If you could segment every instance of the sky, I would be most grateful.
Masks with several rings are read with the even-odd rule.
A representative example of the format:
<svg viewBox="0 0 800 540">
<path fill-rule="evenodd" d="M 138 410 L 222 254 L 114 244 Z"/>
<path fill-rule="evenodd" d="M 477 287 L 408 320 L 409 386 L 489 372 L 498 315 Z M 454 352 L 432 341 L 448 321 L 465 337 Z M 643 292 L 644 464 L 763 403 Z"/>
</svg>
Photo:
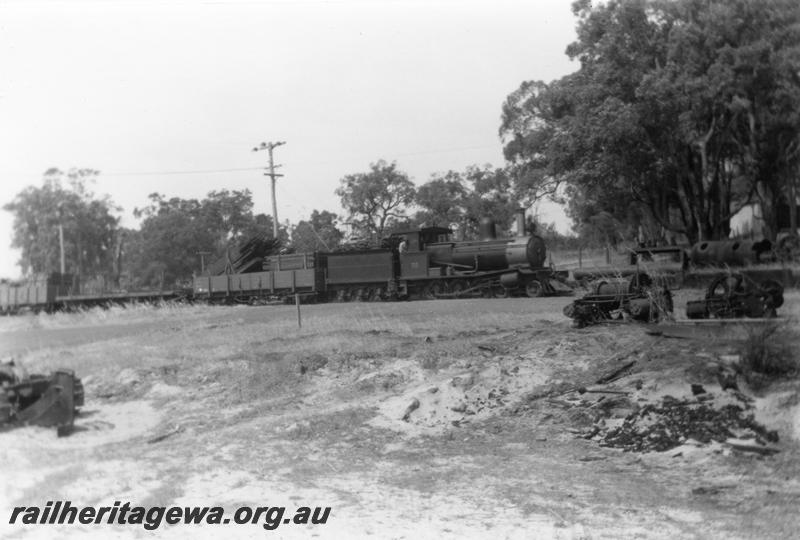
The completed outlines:
<svg viewBox="0 0 800 540">
<path fill-rule="evenodd" d="M 367 171 L 376 160 L 393 161 L 419 185 L 436 173 L 489 163 L 503 167 L 502 145 L 498 133 L 502 103 L 524 80 L 554 80 L 578 69 L 563 52 L 576 35 L 570 0 L 396 0 L 86 1 L 0 0 L 0 207 L 27 186 L 39 185 L 46 169 L 92 168 L 102 172 L 92 189 L 122 207 L 121 225 L 136 227 L 133 208 L 147 206 L 149 193 L 158 192 L 170 197 L 201 198 L 214 189 L 252 190 L 256 212 L 271 213 L 265 152 L 251 152 L 261 142 L 286 141 L 275 150 L 275 162 L 282 165 L 277 188 L 278 218 L 296 223 L 316 209 L 343 213 L 334 191 L 344 175 Z M 18 252 L 11 248 L 12 215 L 0 210 L 0 277 L 19 277 Z M 570 224 L 556 204 L 543 203 L 537 208 L 541 218 L 566 232 Z"/>
</svg>

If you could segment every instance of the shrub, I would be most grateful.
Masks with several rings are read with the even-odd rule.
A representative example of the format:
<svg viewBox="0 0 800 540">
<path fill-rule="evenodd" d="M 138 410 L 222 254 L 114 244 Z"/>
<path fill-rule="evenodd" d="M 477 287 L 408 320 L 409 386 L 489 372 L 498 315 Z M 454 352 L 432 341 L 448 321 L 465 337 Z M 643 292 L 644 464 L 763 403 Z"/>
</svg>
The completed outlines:
<svg viewBox="0 0 800 540">
<path fill-rule="evenodd" d="M 743 376 L 750 386 L 756 389 L 765 387 L 775 380 L 797 377 L 800 372 L 800 360 L 798 356 L 798 337 L 796 333 L 782 328 L 775 324 L 769 326 L 750 331 L 740 350 L 740 369 Z"/>
</svg>

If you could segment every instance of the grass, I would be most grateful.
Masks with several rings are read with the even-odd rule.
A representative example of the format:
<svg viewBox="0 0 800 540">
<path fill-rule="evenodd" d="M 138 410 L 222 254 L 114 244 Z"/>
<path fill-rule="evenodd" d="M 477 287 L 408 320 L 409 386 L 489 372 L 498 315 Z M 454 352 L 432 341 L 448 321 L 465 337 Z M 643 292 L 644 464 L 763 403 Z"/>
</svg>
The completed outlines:
<svg viewBox="0 0 800 540">
<path fill-rule="evenodd" d="M 549 299 L 470 300 L 302 305 L 302 328 L 298 328 L 295 306 L 216 306 L 180 305 L 115 307 L 105 310 L 97 308 L 74 313 L 41 314 L 0 320 L 0 332 L 41 331 L 43 345 L 19 356 L 30 371 L 45 372 L 63 366 L 71 368 L 86 381 L 87 396 L 92 399 L 102 396 L 112 400 L 140 399 L 158 382 L 187 389 L 212 388 L 221 404 L 231 405 L 303 394 L 313 373 L 323 369 L 334 377 L 356 378 L 381 369 L 392 362 L 403 361 L 431 374 L 466 359 L 481 354 L 472 341 L 495 342 L 510 332 L 519 331 L 542 319 L 561 321 L 568 327 L 559 310 L 542 313 L 540 306 Z M 87 337 L 85 345 L 64 340 L 66 335 Z"/>
<path fill-rule="evenodd" d="M 63 331 L 102 335 L 103 327 L 120 331 L 106 334 L 110 337 L 80 346 L 57 345 L 29 352 L 22 358 L 32 371 L 46 371 L 63 366 L 73 368 L 80 377 L 88 378 L 87 393 L 91 398 L 101 393 L 125 400 L 143 395 L 157 380 L 184 387 L 204 387 L 215 382 L 229 390 L 226 401 L 240 403 L 253 399 L 287 395 L 302 389 L 311 374 L 322 369 L 334 375 L 358 377 L 398 360 L 406 360 L 430 374 L 481 354 L 474 343 L 502 344 L 506 337 L 545 323 L 545 336 L 568 329 L 570 321 L 560 313 L 564 299 L 536 299 L 518 298 L 501 300 L 467 300 L 303 305 L 301 310 L 303 327 L 297 327 L 295 306 L 223 306 L 181 305 L 116 307 L 106 310 L 97 308 L 76 313 L 64 313 L 0 319 L 0 330 L 58 330 L 49 334 L 59 337 Z M 751 338 L 750 349 L 742 353 L 744 369 L 756 382 L 769 376 L 762 373 L 780 370 L 781 351 L 775 349 L 776 335 Z M 778 310 L 781 317 L 800 318 L 800 299 L 795 291 L 788 291 L 786 304 Z M 702 291 L 683 291 L 675 302 L 676 315 L 681 318 L 684 307 L 683 297 L 696 298 Z M 133 370 L 141 382 L 134 388 L 125 385 L 121 370 Z M 165 380 L 163 369 L 168 368 L 175 373 Z"/>
<path fill-rule="evenodd" d="M 113 305 L 107 308 L 99 307 L 82 308 L 68 312 L 60 311 L 52 313 L 34 313 L 30 312 L 12 316 L 0 317 L 0 333 L 29 330 L 63 328 L 83 326 L 94 326 L 164 320 L 179 316 L 183 317 L 201 314 L 208 308 L 203 305 L 190 305 L 166 302 L 160 304 L 134 303 L 119 305 Z"/>
</svg>

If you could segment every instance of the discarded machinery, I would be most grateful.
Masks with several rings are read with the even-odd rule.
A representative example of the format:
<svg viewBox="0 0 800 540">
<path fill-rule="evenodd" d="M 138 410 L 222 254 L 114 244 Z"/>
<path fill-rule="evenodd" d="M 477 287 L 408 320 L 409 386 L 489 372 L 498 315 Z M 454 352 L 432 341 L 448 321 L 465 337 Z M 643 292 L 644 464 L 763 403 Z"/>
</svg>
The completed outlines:
<svg viewBox="0 0 800 540">
<path fill-rule="evenodd" d="M 641 322 L 655 322 L 674 311 L 671 293 L 667 287 L 655 284 L 646 273 L 636 273 L 628 280 L 622 279 L 598 281 L 594 284 L 590 293 L 566 306 L 562 313 L 573 320 L 576 326 L 581 327 L 599 322 L 627 317 Z"/>
<path fill-rule="evenodd" d="M 34 425 L 57 428 L 58 436 L 68 435 L 72 431 L 76 409 L 84 405 L 84 390 L 81 380 L 70 370 L 57 370 L 48 375 L 28 374 L 24 368 L 12 362 L 0 363 L 0 430 L 29 425 Z"/>
<path fill-rule="evenodd" d="M 687 302 L 686 312 L 688 319 L 751 317 L 749 318 L 775 317 L 777 308 L 783 304 L 783 287 L 779 282 L 772 280 L 757 282 L 745 274 L 738 273 L 723 275 L 713 280 L 706 291 L 704 299 Z"/>
<path fill-rule="evenodd" d="M 732 239 L 734 240 L 705 241 L 699 242 L 692 246 L 690 256 L 692 263 L 696 266 L 717 266 L 721 265 L 736 266 L 743 266 L 765 262 L 772 254 L 772 244 L 768 239 L 756 240 Z"/>
</svg>

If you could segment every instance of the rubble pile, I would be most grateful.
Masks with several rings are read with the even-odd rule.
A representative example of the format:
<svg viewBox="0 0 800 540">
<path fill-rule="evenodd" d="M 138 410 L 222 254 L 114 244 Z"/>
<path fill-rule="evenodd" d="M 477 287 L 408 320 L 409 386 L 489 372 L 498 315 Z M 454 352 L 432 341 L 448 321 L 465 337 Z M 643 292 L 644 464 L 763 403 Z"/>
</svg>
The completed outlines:
<svg viewBox="0 0 800 540">
<path fill-rule="evenodd" d="M 723 442 L 733 437 L 754 438 L 756 443 L 777 442 L 778 438 L 777 432 L 768 430 L 756 422 L 752 414 L 748 414 L 746 408 L 733 404 L 727 404 L 717 409 L 710 405 L 696 400 L 680 400 L 666 395 L 660 404 L 649 404 L 626 416 L 620 426 L 610 428 L 603 433 L 596 434 L 601 446 L 620 448 L 626 451 L 644 452 L 653 451 L 665 451 L 683 445 L 689 438 L 704 444 L 714 441 Z"/>
</svg>

